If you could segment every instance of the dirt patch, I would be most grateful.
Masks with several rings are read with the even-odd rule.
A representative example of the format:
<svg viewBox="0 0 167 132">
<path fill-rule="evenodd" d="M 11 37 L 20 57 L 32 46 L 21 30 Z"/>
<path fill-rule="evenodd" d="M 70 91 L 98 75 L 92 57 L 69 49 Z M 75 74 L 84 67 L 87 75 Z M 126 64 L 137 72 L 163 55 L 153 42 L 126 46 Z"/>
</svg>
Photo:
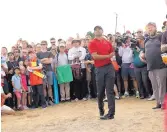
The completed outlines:
<svg viewBox="0 0 167 132">
<path fill-rule="evenodd" d="M 163 132 L 163 111 L 159 110 L 152 110 L 152 108 L 155 104 L 155 102 L 149 102 L 145 100 L 142 100 L 134 98 L 130 98 L 126 99 L 116 101 L 116 114 L 114 120 L 104 121 L 99 120 L 99 117 L 96 100 L 72 102 L 56 105 L 52 107 L 49 107 L 45 109 L 41 109 L 41 108 L 33 110 L 23 111 L 25 113 L 18 116 L 11 115 L 9 116 L 3 116 L 2 119 L 3 120 L 2 125 L 2 132 L 46 132 L 50 131 L 55 132 Z M 106 113 L 107 111 L 107 104 L 105 104 Z"/>
</svg>

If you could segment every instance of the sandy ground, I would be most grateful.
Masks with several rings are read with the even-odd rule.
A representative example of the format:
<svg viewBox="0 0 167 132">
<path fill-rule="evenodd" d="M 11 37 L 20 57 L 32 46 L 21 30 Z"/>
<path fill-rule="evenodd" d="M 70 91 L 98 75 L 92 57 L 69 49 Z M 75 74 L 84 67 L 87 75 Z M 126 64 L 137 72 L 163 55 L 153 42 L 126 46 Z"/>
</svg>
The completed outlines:
<svg viewBox="0 0 167 132">
<path fill-rule="evenodd" d="M 103 121 L 99 120 L 97 105 L 95 100 L 86 101 L 82 101 L 67 103 L 57 105 L 43 109 L 40 108 L 35 110 L 31 110 L 19 112 L 17 112 L 15 116 L 8 115 L 2 116 L 2 132 L 163 132 L 163 110 L 152 110 L 152 108 L 155 104 L 155 102 L 149 102 L 145 100 L 142 100 L 131 97 L 131 98 L 116 101 L 116 112 L 115 119 L 111 120 Z M 105 108 L 107 112 L 107 104 L 105 104 Z"/>
</svg>

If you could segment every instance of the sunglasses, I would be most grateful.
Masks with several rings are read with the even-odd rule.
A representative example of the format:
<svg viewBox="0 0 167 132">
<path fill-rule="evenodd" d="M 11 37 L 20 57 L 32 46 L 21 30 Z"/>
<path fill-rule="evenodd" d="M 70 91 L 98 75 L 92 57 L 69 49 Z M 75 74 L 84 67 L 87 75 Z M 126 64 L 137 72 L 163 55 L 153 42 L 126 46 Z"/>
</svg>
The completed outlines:
<svg viewBox="0 0 167 132">
<path fill-rule="evenodd" d="M 56 42 L 51 42 L 51 44 L 54 43 Z"/>
<path fill-rule="evenodd" d="M 45 44 L 40 44 L 43 45 L 47 45 Z"/>
<path fill-rule="evenodd" d="M 139 33 L 143 33 L 140 31 L 136 32 Z"/>
</svg>

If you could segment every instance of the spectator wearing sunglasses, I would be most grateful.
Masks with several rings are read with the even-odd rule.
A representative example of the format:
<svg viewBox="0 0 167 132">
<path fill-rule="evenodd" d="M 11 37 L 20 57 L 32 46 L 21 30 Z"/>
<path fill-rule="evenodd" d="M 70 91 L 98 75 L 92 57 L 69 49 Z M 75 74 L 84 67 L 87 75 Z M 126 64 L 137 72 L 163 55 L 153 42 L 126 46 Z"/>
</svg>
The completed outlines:
<svg viewBox="0 0 167 132">
<path fill-rule="evenodd" d="M 55 49 L 57 50 L 56 43 L 56 39 L 55 38 L 51 38 L 50 40 L 51 46 L 52 47 L 48 48 L 48 51 L 51 51 L 52 49 L 56 50 Z"/>
<path fill-rule="evenodd" d="M 43 70 L 45 73 L 47 77 L 46 84 L 44 84 L 44 88 L 46 99 L 48 103 L 48 105 L 53 105 L 53 95 L 52 91 L 53 79 L 53 70 L 51 65 L 53 60 L 53 56 L 54 57 L 52 53 L 49 51 L 47 51 L 47 47 L 48 45 L 47 41 L 42 41 L 41 44 L 41 52 L 37 53 L 37 57 L 43 65 Z M 48 89 L 46 90 L 46 87 L 48 83 L 48 87 L 47 87 Z M 47 90 L 48 92 L 48 96 L 47 96 L 46 92 Z"/>
</svg>

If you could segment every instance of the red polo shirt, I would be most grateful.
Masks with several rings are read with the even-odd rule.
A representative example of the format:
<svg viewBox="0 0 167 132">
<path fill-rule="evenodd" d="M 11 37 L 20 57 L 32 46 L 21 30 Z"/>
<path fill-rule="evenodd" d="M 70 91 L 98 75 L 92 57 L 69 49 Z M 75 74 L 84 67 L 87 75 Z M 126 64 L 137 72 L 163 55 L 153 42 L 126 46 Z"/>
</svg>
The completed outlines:
<svg viewBox="0 0 167 132">
<path fill-rule="evenodd" d="M 95 53 L 97 53 L 99 55 L 108 55 L 113 52 L 113 48 L 111 43 L 108 41 L 104 39 L 99 39 L 101 40 L 94 38 L 96 39 L 94 39 L 90 42 L 88 47 L 90 54 Z M 108 59 L 100 60 L 94 60 L 95 64 L 94 63 L 95 67 L 100 67 L 104 66 L 108 64 L 111 64 L 111 62 L 110 58 L 106 58 Z"/>
</svg>

